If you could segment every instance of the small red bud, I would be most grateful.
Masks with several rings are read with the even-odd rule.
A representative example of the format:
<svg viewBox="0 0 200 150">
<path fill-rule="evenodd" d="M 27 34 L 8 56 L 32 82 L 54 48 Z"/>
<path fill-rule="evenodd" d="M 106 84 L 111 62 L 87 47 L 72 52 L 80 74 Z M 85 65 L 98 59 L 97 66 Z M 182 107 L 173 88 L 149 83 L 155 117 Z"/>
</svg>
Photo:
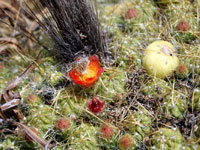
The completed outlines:
<svg viewBox="0 0 200 150">
<path fill-rule="evenodd" d="M 64 118 L 60 118 L 57 123 L 56 125 L 56 129 L 57 129 L 63 132 L 68 130 L 71 124 L 71 123 L 68 119 Z"/>
<path fill-rule="evenodd" d="M 135 9 L 130 9 L 126 12 L 125 17 L 125 19 L 135 19 L 139 17 L 139 12 Z"/>
<path fill-rule="evenodd" d="M 37 100 L 37 96 L 33 94 L 30 94 L 28 97 L 28 102 L 33 103 L 35 103 Z"/>
<path fill-rule="evenodd" d="M 177 68 L 176 73 L 177 77 L 181 78 L 185 78 L 189 75 L 189 71 L 186 65 L 184 64 L 179 64 L 179 66 Z"/>
<path fill-rule="evenodd" d="M 132 140 L 130 135 L 126 134 L 127 135 L 123 135 L 119 140 L 119 148 L 122 150 L 126 150 L 130 148 L 131 148 L 131 147 L 133 144 Z"/>
<path fill-rule="evenodd" d="M 94 113 L 100 113 L 102 111 L 104 104 L 105 103 L 96 98 L 94 98 L 89 102 L 88 106 L 89 110 Z"/>
<path fill-rule="evenodd" d="M 0 63 L 0 73 L 2 71 L 4 66 L 3 67 L 3 63 Z"/>
<path fill-rule="evenodd" d="M 107 125 L 102 125 L 100 129 L 100 136 L 105 139 L 110 139 L 112 137 L 113 133 L 113 128 Z"/>
<path fill-rule="evenodd" d="M 182 22 L 179 22 L 176 28 L 178 29 L 176 30 L 183 31 L 188 31 L 190 27 L 188 23 L 189 22 L 184 21 L 180 21 Z"/>
<path fill-rule="evenodd" d="M 187 66 L 183 64 L 180 64 L 178 67 L 178 72 L 182 74 L 186 73 L 187 72 L 188 72 Z"/>
</svg>

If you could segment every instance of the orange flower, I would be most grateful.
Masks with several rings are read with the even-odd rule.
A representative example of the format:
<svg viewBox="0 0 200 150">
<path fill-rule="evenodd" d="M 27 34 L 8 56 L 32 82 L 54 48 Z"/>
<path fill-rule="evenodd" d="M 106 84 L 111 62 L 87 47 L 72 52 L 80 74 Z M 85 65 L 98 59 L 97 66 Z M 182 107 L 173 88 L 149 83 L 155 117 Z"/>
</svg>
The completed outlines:
<svg viewBox="0 0 200 150">
<path fill-rule="evenodd" d="M 97 56 L 95 55 L 93 55 L 88 58 L 89 57 L 79 58 L 77 59 L 73 65 L 72 63 L 72 68 L 69 73 L 69 77 L 77 84 L 86 87 L 91 87 L 96 82 L 103 71 L 103 68 L 101 68 L 99 60 Z"/>
</svg>

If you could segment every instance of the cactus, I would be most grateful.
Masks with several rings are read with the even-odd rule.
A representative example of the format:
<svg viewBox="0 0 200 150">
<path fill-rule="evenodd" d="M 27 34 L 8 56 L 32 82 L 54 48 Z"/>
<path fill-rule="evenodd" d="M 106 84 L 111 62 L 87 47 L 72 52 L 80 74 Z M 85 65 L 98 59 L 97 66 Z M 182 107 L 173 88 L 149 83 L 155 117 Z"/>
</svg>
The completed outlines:
<svg viewBox="0 0 200 150">
<path fill-rule="evenodd" d="M 136 66 L 141 66 L 140 50 L 134 48 L 139 44 L 139 41 L 135 38 L 132 37 L 128 35 L 127 35 L 123 37 L 121 39 L 122 42 L 120 43 L 115 43 L 119 45 L 119 46 L 117 50 L 113 50 L 113 52 L 117 54 L 115 62 L 119 65 L 120 68 L 126 69 L 130 68 L 130 67 L 135 65 Z"/>
<path fill-rule="evenodd" d="M 82 123 L 75 129 L 74 129 L 73 133 L 70 135 L 69 140 L 69 145 L 68 149 L 71 150 L 99 150 L 99 149 L 96 136 L 97 129 L 94 127 L 87 124 Z"/>
<path fill-rule="evenodd" d="M 43 132 L 43 134 L 50 129 L 53 128 L 54 122 L 55 118 L 56 120 L 55 114 L 56 113 L 51 110 L 53 109 L 49 107 L 49 106 L 41 104 L 42 105 L 32 105 L 29 111 L 29 115 L 26 118 L 26 124 L 32 127 L 34 127 L 38 129 L 39 132 L 40 130 L 42 134 Z"/>
<path fill-rule="evenodd" d="M 55 71 L 55 72 L 51 74 L 49 83 L 52 85 L 56 85 L 57 84 L 61 81 L 63 80 L 64 76 L 61 72 L 59 72 Z"/>
<path fill-rule="evenodd" d="M 11 148 L 12 149 L 16 150 L 20 150 L 16 144 L 15 141 L 16 139 L 17 138 L 11 135 L 10 135 L 8 136 L 7 137 L 5 140 L 4 139 L 2 143 L 0 143 L 0 150 L 3 150 Z"/>
<path fill-rule="evenodd" d="M 191 102 L 195 105 L 193 106 L 195 111 L 200 111 L 200 87 L 198 87 L 194 89 L 194 93 L 192 94 L 194 94 L 193 98 L 193 102 Z"/>
<path fill-rule="evenodd" d="M 169 83 L 163 80 L 158 78 L 154 78 L 154 79 L 148 81 L 142 89 L 142 92 L 146 95 L 156 97 L 159 95 L 159 96 L 163 96 L 171 92 L 170 91 L 170 90 L 168 86 L 169 86 Z"/>
<path fill-rule="evenodd" d="M 110 126 L 111 125 L 106 124 L 102 124 L 99 129 L 97 136 L 98 136 L 98 141 L 99 145 L 103 150 L 103 148 L 108 149 L 115 149 L 117 146 L 117 142 L 115 137 L 117 130 Z"/>
<path fill-rule="evenodd" d="M 182 96 L 178 94 L 173 94 L 175 95 L 169 95 L 165 96 L 164 101 L 164 106 L 163 104 L 164 108 L 163 106 L 164 110 L 164 113 L 166 113 L 166 115 L 170 117 L 171 116 L 181 119 L 184 117 L 184 113 L 187 109 L 187 103 L 186 99 Z"/>
<path fill-rule="evenodd" d="M 111 68 L 107 70 L 105 68 L 105 71 L 101 77 L 101 81 L 97 82 L 94 88 L 94 89 L 90 92 L 95 93 L 100 97 L 104 97 L 105 99 L 106 100 L 111 101 L 115 98 L 123 96 L 123 94 L 125 91 L 125 84 L 127 80 L 127 78 L 125 72 L 123 70 L 116 68 Z"/>
<path fill-rule="evenodd" d="M 175 5 L 168 5 L 165 11 L 166 15 L 167 14 L 169 26 L 169 33 L 175 36 L 175 39 L 179 42 L 186 43 L 190 43 L 196 39 L 197 37 L 195 33 L 197 28 L 199 27 L 199 24 L 195 16 L 192 8 L 193 8 L 193 4 L 187 0 L 182 0 L 184 1 L 181 1 Z"/>
<path fill-rule="evenodd" d="M 157 29 L 149 22 L 152 22 L 153 20 L 153 16 L 156 9 L 156 7 L 151 3 L 147 0 L 144 1 L 146 2 L 142 2 L 138 0 L 134 1 L 125 1 L 117 4 L 113 6 L 107 6 L 104 8 L 105 16 L 113 15 L 115 19 L 112 21 L 120 28 L 122 32 L 133 32 L 137 33 L 146 31 L 155 30 Z M 135 14 L 135 17 L 127 17 L 128 15 L 128 13 L 126 13 L 131 11 L 129 10 L 134 10 Z M 140 6 L 138 7 L 136 9 L 136 6 Z M 142 25 L 145 24 L 144 26 Z M 130 12 L 129 15 L 130 16 Z"/>
<path fill-rule="evenodd" d="M 184 141 L 184 139 L 181 134 L 179 130 L 175 128 L 171 129 L 165 128 L 159 128 L 157 132 L 153 133 L 155 134 L 153 135 L 151 140 L 152 144 L 151 149 L 154 150 L 160 149 L 171 150 L 171 149 L 178 150 L 182 150 L 183 145 Z"/>
<path fill-rule="evenodd" d="M 151 117 L 149 117 L 146 111 L 148 110 L 142 110 L 142 107 L 140 111 L 133 112 L 135 113 L 129 115 L 128 120 L 127 119 L 129 129 L 133 135 L 134 134 L 137 133 L 141 135 L 142 138 L 147 134 L 150 132 L 150 127 L 152 126 L 150 126 L 152 122 L 151 119 L 152 121 Z"/>
</svg>

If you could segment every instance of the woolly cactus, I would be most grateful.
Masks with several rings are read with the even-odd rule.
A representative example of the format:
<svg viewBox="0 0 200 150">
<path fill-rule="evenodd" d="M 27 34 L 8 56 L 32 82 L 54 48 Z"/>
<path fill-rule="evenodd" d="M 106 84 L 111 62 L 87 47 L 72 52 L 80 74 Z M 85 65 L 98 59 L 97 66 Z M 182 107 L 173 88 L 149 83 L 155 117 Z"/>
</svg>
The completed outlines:
<svg viewBox="0 0 200 150">
<path fill-rule="evenodd" d="M 69 130 L 69 129 L 71 125 L 71 124 L 70 120 L 69 120 L 65 118 L 61 118 L 57 120 L 56 123 L 56 129 L 62 132 L 64 132 L 68 130 Z"/>
<path fill-rule="evenodd" d="M 150 133 L 150 126 L 152 122 L 151 119 L 152 121 L 151 117 L 149 117 L 146 111 L 148 110 L 142 110 L 142 109 L 139 111 L 137 111 L 132 114 L 129 115 L 128 120 L 127 119 L 129 129 L 131 132 L 131 133 L 135 134 L 136 132 L 140 134 L 143 138 L 149 131 Z"/>
<path fill-rule="evenodd" d="M 165 11 L 166 15 L 167 14 L 169 26 L 169 30 L 168 28 L 169 33 L 175 35 L 175 39 L 179 42 L 190 43 L 195 39 L 197 38 L 196 33 L 195 33 L 198 28 L 199 24 L 194 14 L 193 9 L 191 9 L 193 6 L 193 4 L 187 0 L 184 0 L 179 3 L 175 5 L 168 5 Z"/>
<path fill-rule="evenodd" d="M 113 9 L 113 14 L 118 17 L 117 18 L 116 21 L 117 25 L 122 31 L 135 33 L 138 37 L 139 36 L 141 35 L 137 34 L 137 33 L 146 31 L 155 30 L 157 29 L 150 23 L 153 22 L 153 16 L 156 9 L 154 5 L 153 4 L 148 2 L 149 1 L 142 2 L 138 0 L 130 2 L 129 2 L 123 2 L 117 6 L 116 5 L 116 9 Z M 138 7 L 135 6 L 140 6 Z M 112 11 L 111 12 L 112 14 Z"/>
<path fill-rule="evenodd" d="M 107 124 L 104 124 L 100 126 L 98 133 L 98 142 L 101 148 L 114 149 L 117 147 L 117 143 L 116 139 L 114 135 L 116 134 L 115 131 L 116 133 L 116 129 L 115 129 L 111 126 Z"/>
<path fill-rule="evenodd" d="M 74 123 L 72 120 L 62 117 L 58 119 L 54 122 L 54 124 L 56 132 L 56 136 L 57 134 L 56 138 L 58 139 L 55 139 L 59 142 L 66 141 L 71 134 L 73 134 L 73 132 L 76 127 L 75 121 Z"/>
<path fill-rule="evenodd" d="M 134 33 L 134 35 L 141 39 L 145 37 L 143 36 L 148 36 L 149 32 L 153 33 L 152 32 L 152 30 L 156 30 L 158 29 L 156 24 L 152 23 L 154 20 L 153 16 L 156 9 L 156 7 L 148 0 L 143 1 L 145 2 L 141 2 L 140 0 L 136 0 L 134 1 L 124 1 L 113 6 L 107 6 L 104 8 L 104 12 L 106 17 L 104 18 L 107 26 L 109 26 L 109 27 L 108 31 L 112 31 L 114 28 L 115 32 L 115 34 L 121 32 L 117 29 L 121 29 L 122 32 Z M 136 16 L 138 17 L 133 17 L 130 19 L 126 19 L 128 9 L 129 10 L 135 10 L 133 11 L 138 13 L 137 14 L 131 16 Z M 146 34 L 147 35 L 140 34 L 141 32 L 145 32 Z M 111 23 L 112 21 L 112 25 Z"/>
<path fill-rule="evenodd" d="M 194 106 L 193 106 L 196 111 L 200 111 L 200 87 L 194 89 L 194 94 L 193 92 L 194 95 L 193 100 Z"/>
<path fill-rule="evenodd" d="M 115 43 L 119 45 L 118 49 L 112 49 L 115 54 L 117 55 L 115 60 L 117 64 L 118 64 L 120 68 L 126 69 L 132 66 L 137 65 L 135 66 L 140 66 L 141 64 L 140 51 L 137 49 L 134 48 L 137 47 L 139 43 L 139 41 L 131 36 L 130 35 L 126 35 L 126 36 L 120 38 L 121 42 L 120 44 L 117 40 Z"/>
<path fill-rule="evenodd" d="M 166 114 L 167 115 L 172 116 L 177 118 L 181 118 L 180 119 L 184 117 L 184 113 L 187 109 L 187 103 L 186 99 L 182 96 L 178 94 L 173 94 L 175 95 L 167 95 L 164 99 L 164 111 Z"/>
<path fill-rule="evenodd" d="M 49 32 L 56 42 L 57 47 L 52 48 L 52 40 L 42 33 L 29 15 L 20 10 L 17 22 L 11 18 L 16 14 L 12 13 L 10 1 L 2 1 L 0 5 L 3 15 L 3 22 L 8 20 L 4 13 L 10 12 L 9 22 L 16 25 L 16 30 L 23 27 L 31 31 L 40 42 L 50 50 L 55 50 L 56 55 L 52 55 L 49 51 L 43 50 L 42 54 L 33 71 L 28 73 L 27 77 L 11 91 L 20 93 L 22 103 L 16 108 L 21 110 L 25 118 L 22 123 L 30 128 L 36 128 L 42 138 L 46 141 L 52 139 L 56 140 L 57 146 L 53 149 L 60 150 L 66 149 L 79 150 L 126 150 L 148 149 L 155 150 L 196 150 L 200 149 L 199 139 L 200 135 L 200 124 L 198 120 L 198 115 L 200 110 L 199 77 L 200 73 L 199 44 L 199 32 L 200 0 L 97 0 L 97 12 L 100 19 L 99 23 L 94 15 L 77 20 L 83 14 L 87 15 L 90 11 L 80 11 L 81 7 L 68 11 L 70 15 L 62 15 L 68 19 L 60 18 L 60 10 L 67 8 L 59 4 L 86 4 L 71 0 L 67 3 L 62 0 L 47 0 L 43 3 L 57 2 L 59 10 L 56 8 L 49 11 L 56 15 L 52 19 L 51 14 L 46 14 L 51 6 L 47 7 L 37 15 L 48 16 L 44 21 Z M 4 89 L 8 83 L 17 78 L 34 60 L 42 46 L 20 35 L 23 32 L 9 33 L 14 31 L 6 26 L 6 31 L 2 30 L 2 26 L 0 22 L 0 28 L 2 35 L 0 39 L 0 92 Z M 24 137 L 24 132 L 0 119 L 0 150 L 11 148 L 18 150 L 40 150 L 45 149 L 35 142 L 27 142 Z M 154 57 L 145 63 L 142 62 L 143 51 L 148 44 L 156 40 L 166 40 L 171 42 L 163 41 L 152 49 L 155 49 Z M 93 69 L 85 70 L 85 58 L 96 55 L 100 56 L 98 66 L 101 71 L 95 75 Z M 19 42 L 12 48 L 9 42 L 1 41 L 5 37 L 11 37 Z M 162 73 L 155 78 L 150 77 L 146 75 L 154 76 L 160 68 L 168 73 Z M 11 118 L 10 110 L 4 110 L 6 117 Z M 15 46 L 25 47 L 24 52 L 17 50 Z M 2 95 L 1 106 L 5 103 L 6 95 Z M 81 0 L 80 2 L 88 1 L 93 6 L 93 0 Z M 101 35 L 97 36 L 101 28 L 101 23 L 103 30 Z M 79 76 L 72 78 L 78 74 L 71 70 L 78 70 Z M 108 119 L 110 124 L 101 124 Z M 23 21 L 33 23 L 27 26 Z M 147 48 L 147 52 L 144 57 L 152 51 Z M 91 81 L 88 85 L 81 81 Z M 171 65 L 166 71 L 164 66 Z M 178 66 L 178 58 L 182 64 Z M 61 26 L 56 26 L 59 20 Z M 142 66 L 147 69 L 147 75 Z M 72 23 L 66 28 L 65 24 Z M 68 77 L 74 81 L 69 82 Z M 13 94 L 8 90 L 8 95 Z M 76 55 L 70 55 L 76 51 Z M 60 52 L 64 55 L 59 57 Z M 87 22 L 84 29 L 84 22 Z M 107 43 L 104 45 L 104 38 Z M 176 71 L 175 76 L 171 75 Z M 40 0 L 35 0 L 37 4 Z M 167 60 L 163 56 L 167 55 Z M 82 76 L 85 72 L 87 76 Z M 148 68 L 151 64 L 153 67 Z M 55 32 L 51 29 L 55 28 Z"/>
<path fill-rule="evenodd" d="M 192 44 L 193 45 L 189 44 L 191 45 L 187 44 L 184 44 L 184 47 L 186 48 L 179 48 L 178 50 L 178 52 L 182 55 L 188 55 L 192 57 L 183 57 L 181 60 L 182 63 L 186 65 L 189 73 L 200 75 L 200 58 L 199 60 L 198 56 L 200 53 L 199 54 L 199 49 L 195 46 Z M 180 45 L 179 43 L 179 47 L 182 45 L 182 44 Z"/>
<path fill-rule="evenodd" d="M 111 100 L 112 102 L 113 98 L 114 98 L 122 96 L 122 95 L 125 91 L 125 84 L 127 80 L 127 78 L 125 72 L 123 70 L 119 69 L 111 68 L 113 69 L 105 69 L 105 71 L 101 78 L 101 79 L 102 80 L 97 83 L 96 84 L 93 91 L 90 91 L 95 93 L 100 97 L 104 97 L 108 100 Z"/>
<path fill-rule="evenodd" d="M 68 149 L 71 150 L 76 150 L 74 149 L 81 150 L 99 150 L 99 149 L 96 136 L 97 129 L 94 127 L 87 124 L 81 123 L 81 125 L 73 131 L 73 132 L 69 137 L 69 145 Z"/>
<path fill-rule="evenodd" d="M 41 104 L 41 100 L 37 95 L 33 94 L 29 94 L 27 98 L 26 99 L 26 103 L 35 105 L 36 104 Z"/>
<path fill-rule="evenodd" d="M 104 124 L 106 125 L 102 125 L 99 132 L 101 137 L 105 139 L 108 139 L 112 138 L 113 134 L 114 133 L 113 128 L 108 125 Z"/>
<path fill-rule="evenodd" d="M 155 97 L 163 95 L 163 96 L 170 92 L 170 90 L 168 86 L 169 86 L 169 83 L 161 79 L 155 78 L 153 79 L 148 81 L 142 89 L 142 92 L 146 95 L 152 96 Z"/>
<path fill-rule="evenodd" d="M 175 128 L 171 129 L 165 128 L 159 128 L 157 132 L 156 131 L 154 135 L 153 135 L 151 140 L 152 144 L 152 145 L 151 149 L 154 150 L 161 149 L 170 150 L 175 148 L 177 150 L 182 150 L 184 139 L 181 134 L 179 130 Z"/>
<path fill-rule="evenodd" d="M 56 71 L 52 74 L 51 74 L 50 78 L 50 82 L 48 82 L 52 85 L 54 85 L 58 84 L 59 81 L 63 80 L 64 76 L 61 72 L 58 72 Z"/>
<path fill-rule="evenodd" d="M 11 135 L 7 136 L 7 138 L 5 140 L 4 139 L 2 143 L 0 143 L 0 150 L 3 150 L 11 148 L 12 149 L 16 150 L 20 150 L 16 144 L 15 142 L 16 138 L 17 137 L 13 137 L 12 135 Z"/>
<path fill-rule="evenodd" d="M 28 126 L 34 127 L 38 129 L 43 133 L 44 133 L 48 130 L 52 128 L 53 128 L 55 118 L 55 114 L 49 106 L 45 105 L 41 104 L 43 105 L 39 105 L 31 106 L 29 113 L 29 114 L 26 118 L 26 122 Z"/>
</svg>

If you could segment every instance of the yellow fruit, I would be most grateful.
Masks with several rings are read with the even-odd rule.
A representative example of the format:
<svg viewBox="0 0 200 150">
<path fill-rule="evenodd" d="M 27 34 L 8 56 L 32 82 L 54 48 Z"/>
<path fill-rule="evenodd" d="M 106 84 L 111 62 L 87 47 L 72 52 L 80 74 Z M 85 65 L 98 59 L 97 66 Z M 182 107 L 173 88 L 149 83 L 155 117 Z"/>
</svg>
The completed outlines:
<svg viewBox="0 0 200 150">
<path fill-rule="evenodd" d="M 159 78 L 164 78 L 172 74 L 177 67 L 179 63 L 179 61 L 175 53 L 175 51 L 173 45 L 166 41 L 156 41 L 151 44 L 145 49 L 144 56 L 142 60 L 142 63 L 148 74 Z"/>
</svg>

